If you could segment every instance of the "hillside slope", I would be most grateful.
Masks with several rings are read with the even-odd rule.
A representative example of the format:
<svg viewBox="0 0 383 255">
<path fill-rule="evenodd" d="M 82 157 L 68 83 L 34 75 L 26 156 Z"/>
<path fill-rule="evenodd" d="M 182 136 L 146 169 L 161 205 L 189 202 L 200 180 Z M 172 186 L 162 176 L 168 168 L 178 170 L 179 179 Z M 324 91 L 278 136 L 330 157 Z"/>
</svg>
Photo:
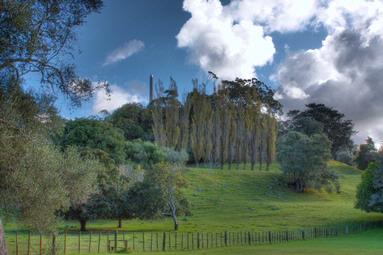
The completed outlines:
<svg viewBox="0 0 383 255">
<path fill-rule="evenodd" d="M 297 228 L 318 225 L 342 223 L 346 221 L 383 219 L 382 215 L 372 213 L 368 214 L 354 208 L 356 187 L 360 181 L 361 172 L 354 168 L 332 160 L 328 166 L 339 174 L 341 182 L 341 193 L 328 193 L 324 191 L 310 191 L 305 194 L 297 194 L 285 186 L 281 180 L 281 173 L 278 166 L 274 165 L 270 171 L 228 170 L 192 169 L 186 174 L 190 184 L 186 191 L 192 205 L 193 216 L 187 218 L 183 223 L 183 228 L 189 230 L 215 230 L 254 229 L 259 230 Z"/>
<path fill-rule="evenodd" d="M 249 170 L 226 170 L 202 168 L 191 168 L 184 173 L 189 183 L 185 192 L 191 203 L 192 216 L 180 217 L 180 231 L 221 231 L 226 230 L 230 231 L 251 230 L 264 231 L 271 230 L 294 229 L 319 225 L 343 223 L 343 222 L 363 220 L 383 220 L 383 215 L 375 213 L 366 213 L 354 208 L 356 187 L 360 181 L 361 171 L 354 168 L 332 160 L 328 166 L 339 174 L 341 182 L 341 193 L 328 193 L 324 191 L 310 191 L 304 194 L 298 194 L 285 186 L 281 180 L 282 174 L 277 164 L 273 165 L 269 171 Z M 127 220 L 123 222 L 123 230 L 134 231 L 171 231 L 174 226 L 170 218 L 157 220 Z M 89 222 L 88 229 L 92 231 L 117 229 L 117 222 L 113 220 L 98 220 Z M 61 228 L 79 229 L 79 224 L 75 221 L 66 221 L 61 223 Z M 17 226 L 7 224 L 7 230 L 17 229 Z"/>
</svg>

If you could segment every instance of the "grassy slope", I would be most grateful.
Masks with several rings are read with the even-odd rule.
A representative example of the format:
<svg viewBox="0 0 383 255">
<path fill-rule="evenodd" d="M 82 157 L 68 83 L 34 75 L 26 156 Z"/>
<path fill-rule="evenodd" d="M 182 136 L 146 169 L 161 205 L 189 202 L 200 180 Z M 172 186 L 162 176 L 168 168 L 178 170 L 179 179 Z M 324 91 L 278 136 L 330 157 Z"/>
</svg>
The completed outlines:
<svg viewBox="0 0 383 255">
<path fill-rule="evenodd" d="M 378 220 L 383 218 L 381 214 L 372 213 L 368 214 L 353 208 L 354 204 L 356 187 L 360 180 L 360 171 L 338 162 L 329 162 L 329 167 L 340 174 L 342 191 L 340 194 L 323 192 L 311 191 L 305 194 L 298 194 L 283 186 L 280 181 L 281 175 L 278 165 L 273 165 L 270 171 L 230 170 L 217 170 L 193 168 L 186 173 L 189 185 L 185 191 L 192 204 L 192 216 L 180 218 L 181 224 L 180 231 L 208 231 L 237 230 L 258 230 L 293 229 L 308 226 L 320 225 L 358 220 Z M 149 221 L 133 220 L 124 221 L 124 229 L 130 231 L 166 231 L 172 229 L 172 223 L 170 219 Z M 89 229 L 95 230 L 106 229 L 115 229 L 116 221 L 109 221 L 97 220 L 89 223 Z M 78 228 L 78 222 L 64 222 L 62 226 Z"/>
</svg>

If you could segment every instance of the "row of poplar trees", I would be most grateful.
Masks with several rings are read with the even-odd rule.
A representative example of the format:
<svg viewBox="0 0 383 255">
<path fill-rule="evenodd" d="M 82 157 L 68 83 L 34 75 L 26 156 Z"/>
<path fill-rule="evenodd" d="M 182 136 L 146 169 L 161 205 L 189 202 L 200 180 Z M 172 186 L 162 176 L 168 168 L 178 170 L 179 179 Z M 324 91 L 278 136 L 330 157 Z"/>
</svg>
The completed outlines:
<svg viewBox="0 0 383 255">
<path fill-rule="evenodd" d="M 230 170 L 234 163 L 238 169 L 241 164 L 250 164 L 253 171 L 257 162 L 261 170 L 265 164 L 267 170 L 275 157 L 277 132 L 277 117 L 281 111 L 281 104 L 274 97 L 274 91 L 256 78 L 248 80 L 240 79 L 233 81 L 222 81 L 213 94 L 207 94 L 205 84 L 199 85 L 197 80 L 193 80 L 193 89 L 181 103 L 178 99 L 178 92 L 176 83 L 172 78 L 169 88 L 165 90 L 160 82 L 156 87 L 157 97 L 149 105 L 152 111 L 153 119 L 153 131 L 156 144 L 178 150 L 186 150 L 191 156 L 195 164 L 206 163 L 213 167 L 223 168 L 226 164 Z"/>
</svg>

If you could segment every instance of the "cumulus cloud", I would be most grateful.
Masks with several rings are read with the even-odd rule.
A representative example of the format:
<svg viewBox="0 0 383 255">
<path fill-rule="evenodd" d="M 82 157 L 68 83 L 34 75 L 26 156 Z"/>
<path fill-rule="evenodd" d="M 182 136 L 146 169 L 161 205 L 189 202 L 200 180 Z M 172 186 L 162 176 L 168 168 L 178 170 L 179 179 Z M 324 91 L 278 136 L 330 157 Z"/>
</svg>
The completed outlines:
<svg viewBox="0 0 383 255">
<path fill-rule="evenodd" d="M 275 50 L 271 37 L 265 35 L 263 27 L 255 24 L 250 19 L 238 19 L 229 13 L 230 6 L 223 6 L 219 0 L 185 0 L 183 6 L 184 10 L 190 12 L 192 16 L 183 26 L 177 36 L 178 47 L 187 48 L 190 54 L 190 60 L 206 71 L 214 71 L 220 78 L 227 79 L 232 79 L 237 77 L 250 78 L 255 75 L 255 67 L 264 65 L 272 61 Z"/>
<path fill-rule="evenodd" d="M 272 78 L 281 86 L 276 96 L 285 106 L 285 111 L 292 109 L 302 109 L 307 102 L 325 103 L 345 113 L 346 117 L 354 121 L 359 132 L 354 139 L 360 143 L 368 134 L 380 142 L 383 138 L 383 116 L 381 112 L 383 105 L 383 0 L 233 0 L 225 6 L 218 0 L 184 0 L 183 9 L 190 13 L 191 17 L 182 27 L 177 36 L 178 47 L 187 49 L 191 61 L 205 71 L 213 71 L 222 79 L 232 79 L 237 77 L 248 78 L 256 75 L 256 68 L 272 63 L 275 49 L 271 36 L 276 32 L 281 34 L 320 28 L 327 30 L 327 35 L 319 48 L 288 53 L 286 59 L 280 64 Z"/>
<path fill-rule="evenodd" d="M 139 52 L 145 48 L 144 42 L 135 39 L 126 43 L 122 46 L 114 50 L 110 53 L 108 55 L 103 65 L 105 66 L 108 65 L 124 60 Z"/>
<path fill-rule="evenodd" d="M 302 109 L 305 103 L 314 102 L 323 103 L 333 107 L 346 114 L 346 117 L 354 121 L 359 132 L 355 137 L 355 142 L 362 142 L 366 136 L 370 136 L 381 143 L 383 136 L 383 82 L 383 2 L 362 0 L 358 1 L 351 1 L 338 0 L 336 1 L 328 1 L 319 10 L 314 22 L 327 28 L 328 34 L 320 48 L 290 54 L 280 66 L 274 77 L 281 85 L 278 95 L 287 110 L 294 109 Z"/>
<path fill-rule="evenodd" d="M 138 81 L 132 81 L 127 84 L 125 88 L 115 85 L 111 85 L 111 92 L 108 96 L 104 91 L 100 90 L 96 93 L 94 102 L 93 107 L 93 112 L 96 114 L 101 112 L 105 110 L 109 112 L 113 112 L 116 109 L 127 103 L 145 103 L 147 100 L 147 87 L 145 84 Z"/>
</svg>

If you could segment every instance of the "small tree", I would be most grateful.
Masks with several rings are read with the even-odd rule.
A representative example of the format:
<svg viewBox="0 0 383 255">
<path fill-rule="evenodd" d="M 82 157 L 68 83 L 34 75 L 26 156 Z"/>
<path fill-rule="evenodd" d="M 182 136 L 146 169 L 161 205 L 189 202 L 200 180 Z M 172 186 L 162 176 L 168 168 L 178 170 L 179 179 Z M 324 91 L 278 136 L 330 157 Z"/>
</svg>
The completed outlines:
<svg viewBox="0 0 383 255">
<path fill-rule="evenodd" d="M 179 224 L 177 217 L 178 215 L 187 214 L 189 213 L 188 203 L 180 189 L 186 185 L 185 181 L 182 177 L 179 166 L 176 164 L 162 163 L 158 163 L 151 169 L 147 171 L 144 181 L 135 185 L 127 194 L 130 211 L 134 217 L 145 218 L 157 218 L 165 216 L 171 216 L 174 223 L 174 230 L 178 230 Z"/>
<path fill-rule="evenodd" d="M 375 144 L 372 138 L 368 137 L 366 140 L 365 144 L 361 144 L 357 153 L 357 157 L 355 159 L 356 164 L 359 169 L 364 170 L 368 167 L 369 163 L 375 160 L 376 160 L 378 154 L 377 153 L 377 149 L 375 148 Z"/>
<path fill-rule="evenodd" d="M 357 199 L 355 207 L 368 212 L 383 212 L 383 165 L 381 161 L 379 162 L 371 163 L 362 176 L 362 180 L 357 189 L 356 199 Z"/>
<path fill-rule="evenodd" d="M 278 144 L 278 159 L 281 165 L 282 170 L 289 184 L 294 186 L 297 192 L 303 192 L 308 188 L 320 189 L 325 186 L 331 191 L 332 183 L 339 192 L 339 185 L 336 175 L 327 169 L 327 162 L 331 156 L 330 149 L 331 147 L 330 142 L 325 134 L 315 134 L 310 137 L 302 133 L 294 131 L 290 131 L 281 137 Z"/>
</svg>

